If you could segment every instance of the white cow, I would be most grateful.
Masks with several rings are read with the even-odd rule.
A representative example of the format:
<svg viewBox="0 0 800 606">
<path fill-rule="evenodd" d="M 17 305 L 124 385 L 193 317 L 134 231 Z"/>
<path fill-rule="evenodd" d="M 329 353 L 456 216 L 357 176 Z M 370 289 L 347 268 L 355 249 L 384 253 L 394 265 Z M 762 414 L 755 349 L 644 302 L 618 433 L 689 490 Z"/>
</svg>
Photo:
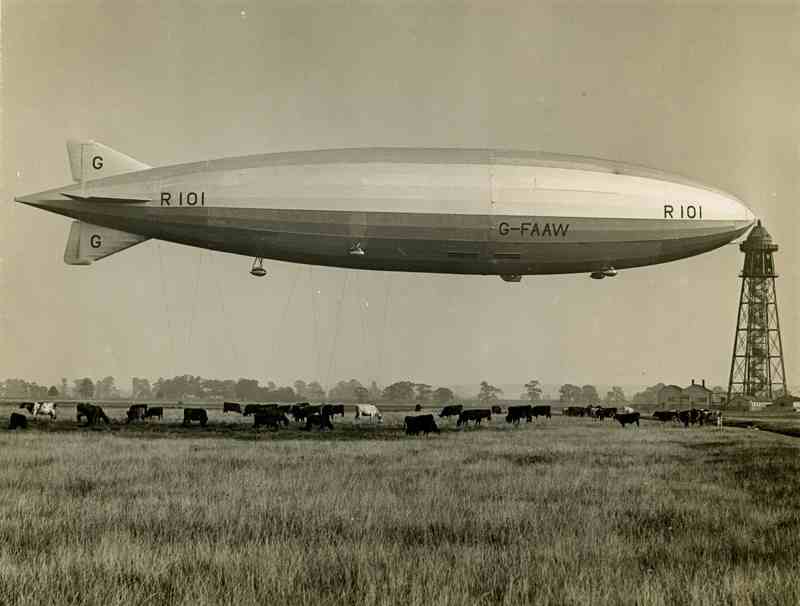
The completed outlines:
<svg viewBox="0 0 800 606">
<path fill-rule="evenodd" d="M 370 419 L 370 423 L 374 423 L 377 419 L 377 423 L 382 423 L 382 415 L 377 407 L 371 404 L 357 404 L 356 409 L 355 418 L 354 422 L 359 422 L 359 419 L 363 417 Z"/>
<path fill-rule="evenodd" d="M 56 412 L 57 404 L 53 402 L 26 402 L 21 404 L 19 408 L 24 408 L 35 417 L 41 415 L 45 415 L 50 416 L 54 421 L 56 418 Z"/>
</svg>

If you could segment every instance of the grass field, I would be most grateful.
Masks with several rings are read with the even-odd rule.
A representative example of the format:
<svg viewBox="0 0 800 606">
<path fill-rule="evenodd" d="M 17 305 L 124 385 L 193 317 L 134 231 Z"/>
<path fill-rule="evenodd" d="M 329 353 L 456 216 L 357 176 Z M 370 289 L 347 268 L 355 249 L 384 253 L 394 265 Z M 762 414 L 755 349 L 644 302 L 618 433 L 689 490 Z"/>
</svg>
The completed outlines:
<svg viewBox="0 0 800 606">
<path fill-rule="evenodd" d="M 800 443 L 795 438 L 744 429 L 693 428 L 644 423 L 640 429 L 558 416 L 515 429 L 497 419 L 488 427 L 460 431 L 447 427 L 440 436 L 407 439 L 400 430 L 402 413 L 390 413 L 384 426 L 354 428 L 349 416 L 331 432 L 251 430 L 248 421 L 212 413 L 209 428 L 181 428 L 177 409 L 160 424 L 81 430 L 67 410 L 55 424 L 43 420 L 27 431 L 0 432 L 0 604 L 524 604 L 709 604 L 800 604 Z M 0 419 L 7 419 L 11 408 L 1 407 Z"/>
</svg>

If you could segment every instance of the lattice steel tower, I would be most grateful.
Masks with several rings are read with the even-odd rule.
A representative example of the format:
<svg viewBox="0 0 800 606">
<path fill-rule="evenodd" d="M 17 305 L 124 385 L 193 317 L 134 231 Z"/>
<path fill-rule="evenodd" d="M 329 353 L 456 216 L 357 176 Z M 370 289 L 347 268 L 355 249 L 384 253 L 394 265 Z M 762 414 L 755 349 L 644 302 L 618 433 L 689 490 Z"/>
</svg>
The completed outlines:
<svg viewBox="0 0 800 606">
<path fill-rule="evenodd" d="M 779 249 L 759 220 L 739 249 L 746 255 L 741 275 L 742 283 L 728 390 L 728 403 L 733 398 L 740 395 L 750 396 L 761 401 L 771 400 L 779 395 L 787 393 L 777 303 L 773 254 Z"/>
</svg>

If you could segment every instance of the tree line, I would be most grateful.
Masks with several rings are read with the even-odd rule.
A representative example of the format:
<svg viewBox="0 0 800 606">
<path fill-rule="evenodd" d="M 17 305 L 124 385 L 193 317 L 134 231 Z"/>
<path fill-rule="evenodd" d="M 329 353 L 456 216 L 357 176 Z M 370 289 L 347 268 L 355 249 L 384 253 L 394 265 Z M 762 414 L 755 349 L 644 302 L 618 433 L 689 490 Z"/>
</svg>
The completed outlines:
<svg viewBox="0 0 800 606">
<path fill-rule="evenodd" d="M 432 403 L 444 405 L 457 399 L 452 389 L 407 380 L 397 381 L 381 389 L 373 380 L 368 387 L 356 379 L 342 380 L 327 391 L 318 381 L 295 380 L 291 386 L 279 386 L 272 381 L 262 385 L 257 379 L 210 379 L 186 374 L 169 378 L 161 377 L 152 382 L 148 378 L 133 377 L 132 382 L 132 399 L 137 400 L 223 399 L 250 401 L 272 401 L 289 402 L 305 400 L 313 402 L 336 401 L 365 403 L 370 402 Z M 86 376 L 69 382 L 65 377 L 59 386 L 47 386 L 17 378 L 0 381 L 0 397 L 12 397 L 36 399 L 56 398 L 113 399 L 122 397 L 113 376 L 93 380 Z M 558 401 L 564 405 L 616 405 L 628 402 L 622 387 L 613 386 L 602 399 L 595 385 L 564 384 L 559 388 Z M 487 407 L 499 402 L 503 390 L 483 380 L 475 398 Z M 634 395 L 632 401 L 635 405 L 654 404 L 664 383 L 657 383 Z M 525 390 L 518 398 L 534 403 L 541 401 L 543 393 L 540 380 L 532 379 L 524 385 Z M 724 388 L 716 385 L 712 391 L 724 393 Z"/>
</svg>

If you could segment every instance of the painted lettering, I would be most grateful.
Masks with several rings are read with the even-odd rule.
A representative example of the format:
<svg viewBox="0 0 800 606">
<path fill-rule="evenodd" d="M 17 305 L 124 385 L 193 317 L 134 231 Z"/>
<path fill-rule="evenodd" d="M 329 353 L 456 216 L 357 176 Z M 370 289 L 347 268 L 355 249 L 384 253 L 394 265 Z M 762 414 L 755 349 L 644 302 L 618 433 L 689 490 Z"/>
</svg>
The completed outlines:
<svg viewBox="0 0 800 606">
<path fill-rule="evenodd" d="M 97 249 L 98 247 L 99 249 L 102 244 L 102 240 L 100 235 L 96 234 L 92 234 L 89 239 L 91 247 Z"/>
<path fill-rule="evenodd" d="M 673 206 L 669 204 L 665 204 L 664 207 L 664 218 L 673 218 L 673 214 L 674 208 Z"/>
<path fill-rule="evenodd" d="M 95 170 L 99 170 L 102 169 L 103 165 L 103 160 L 102 156 L 94 156 L 92 159 L 92 165 Z"/>
<path fill-rule="evenodd" d="M 167 192 L 161 192 L 161 206 L 170 206 L 171 193 Z"/>
<path fill-rule="evenodd" d="M 498 232 L 499 230 L 500 235 L 508 235 L 509 231 L 509 224 L 505 222 L 501 222 L 498 227 Z"/>
</svg>

